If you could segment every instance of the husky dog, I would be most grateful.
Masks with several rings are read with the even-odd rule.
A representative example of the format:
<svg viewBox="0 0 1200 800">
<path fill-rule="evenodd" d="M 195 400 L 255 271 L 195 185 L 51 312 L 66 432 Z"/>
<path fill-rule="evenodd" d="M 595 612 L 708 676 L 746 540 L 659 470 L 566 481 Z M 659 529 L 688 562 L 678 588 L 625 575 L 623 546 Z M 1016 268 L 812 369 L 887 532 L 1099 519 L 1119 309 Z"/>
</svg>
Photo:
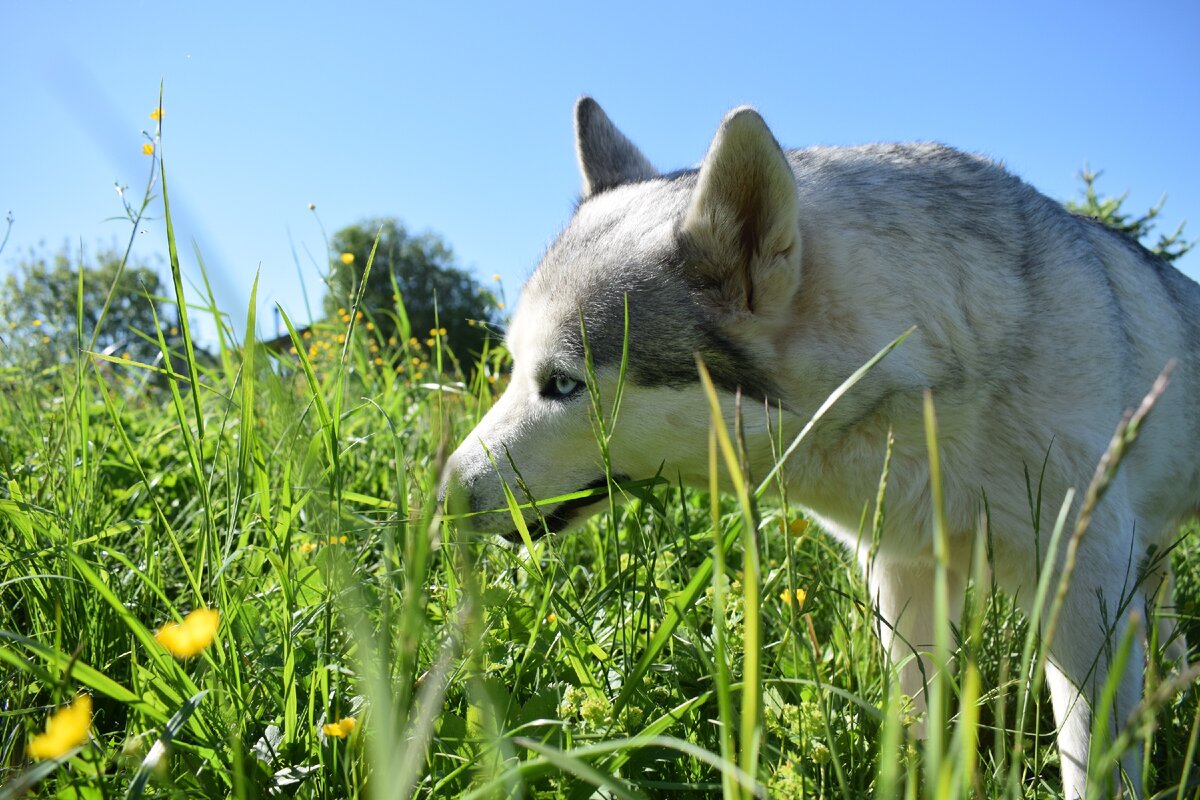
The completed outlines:
<svg viewBox="0 0 1200 800">
<path fill-rule="evenodd" d="M 920 699 L 923 667 L 912 656 L 933 650 L 933 510 L 921 405 L 928 389 L 937 406 L 953 603 L 961 600 L 985 506 L 993 548 L 991 567 L 997 583 L 1029 608 L 1040 569 L 1061 569 L 1062 553 L 1048 567 L 1047 534 L 1034 536 L 1026 474 L 1036 477 L 1052 514 L 1072 486 L 1082 494 L 1124 411 L 1135 406 L 1170 359 L 1178 362 L 1171 381 L 1083 535 L 1052 650 L 1048 675 L 1067 797 L 1085 792 L 1092 705 L 1132 611 L 1144 615 L 1150 595 L 1169 577 L 1161 554 L 1177 524 L 1200 501 L 1200 468 L 1190 446 L 1200 440 L 1200 287 L 1135 243 L 1093 221 L 1073 215 L 992 161 L 932 143 L 782 150 L 756 111 L 739 107 L 724 118 L 700 167 L 661 175 L 589 97 L 574 109 L 583 190 L 576 212 L 524 287 L 507 339 L 514 363 L 510 386 L 449 460 L 445 485 L 449 500 L 480 513 L 469 520 L 477 530 L 514 535 L 503 483 L 544 499 L 606 484 L 585 379 L 585 338 L 600 396 L 613 398 L 627 345 L 624 394 L 608 451 L 611 474 L 635 478 L 662 475 L 707 487 L 710 410 L 698 379 L 697 354 L 710 372 L 730 421 L 741 404 L 750 472 L 761 477 L 775 464 L 771 441 L 788 441 L 839 384 L 911 325 L 918 329 L 835 404 L 784 466 L 788 492 L 830 532 L 855 548 L 864 504 L 874 500 L 889 432 L 895 437 L 884 527 L 868 579 L 886 646 L 900 666 L 902 689 Z M 530 529 L 559 531 L 600 508 L 593 497 L 524 511 Z M 1140 702 L 1143 646 L 1139 637 L 1116 696 L 1115 724 L 1122 724 Z M 1127 754 L 1123 765 L 1133 786 L 1140 787 L 1138 759 Z"/>
</svg>

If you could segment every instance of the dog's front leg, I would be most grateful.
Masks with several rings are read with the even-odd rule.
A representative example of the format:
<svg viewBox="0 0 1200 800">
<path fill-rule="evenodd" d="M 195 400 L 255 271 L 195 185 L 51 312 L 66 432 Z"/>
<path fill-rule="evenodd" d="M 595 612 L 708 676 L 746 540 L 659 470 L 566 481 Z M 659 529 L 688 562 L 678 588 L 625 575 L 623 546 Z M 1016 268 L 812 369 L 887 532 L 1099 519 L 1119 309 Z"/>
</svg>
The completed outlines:
<svg viewBox="0 0 1200 800">
<path fill-rule="evenodd" d="M 1047 679 L 1058 730 L 1058 737 L 1065 798 L 1080 798 L 1085 796 L 1091 735 L 1094 725 L 1092 710 L 1110 677 L 1110 663 L 1126 634 L 1130 608 L 1143 609 L 1144 601 L 1132 602 L 1125 596 L 1132 581 L 1122 579 L 1126 566 L 1118 552 L 1098 552 L 1099 548 L 1081 548 L 1080 561 L 1086 568 L 1077 569 L 1068 588 L 1058 624 L 1058 632 L 1052 644 Z M 1116 735 L 1141 700 L 1144 662 L 1143 635 L 1133 635 L 1123 674 L 1114 677 L 1116 691 L 1108 725 L 1111 737 Z M 1141 790 L 1140 760 L 1137 748 L 1133 748 L 1121 757 L 1121 765 L 1137 796 Z M 1105 796 L 1120 796 L 1119 776 L 1113 774 Z"/>
<path fill-rule="evenodd" d="M 935 618 L 934 613 L 935 571 L 932 564 L 886 560 L 879 556 L 871 563 L 864 563 L 871 598 L 877 613 L 877 628 L 885 649 L 894 665 L 898 665 L 901 690 L 913 699 L 916 713 L 923 713 L 926 708 L 926 690 L 928 683 L 934 676 L 932 654 L 936 654 Z M 958 573 L 947 571 L 947 583 L 950 620 L 957 625 L 963 604 L 965 581 Z M 952 652 L 938 654 L 937 662 L 946 663 Z M 925 726 L 923 718 L 918 722 L 917 733 L 923 737 Z"/>
</svg>

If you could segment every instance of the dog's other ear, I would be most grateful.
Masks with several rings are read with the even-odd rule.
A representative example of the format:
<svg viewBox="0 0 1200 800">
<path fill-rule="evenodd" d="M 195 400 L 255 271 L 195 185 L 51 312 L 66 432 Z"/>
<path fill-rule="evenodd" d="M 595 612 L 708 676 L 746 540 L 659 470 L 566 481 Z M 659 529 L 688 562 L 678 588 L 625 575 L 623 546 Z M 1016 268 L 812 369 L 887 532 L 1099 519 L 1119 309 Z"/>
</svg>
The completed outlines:
<svg viewBox="0 0 1200 800">
<path fill-rule="evenodd" d="M 792 299 L 799 283 L 800 251 L 799 212 L 795 179 L 786 158 L 761 116 L 751 108 L 743 107 L 730 112 L 723 121 L 700 168 L 697 186 L 681 226 L 681 238 L 687 249 L 694 278 L 701 286 L 715 291 L 720 303 L 730 309 L 767 315 Z"/>
<path fill-rule="evenodd" d="M 596 101 L 585 95 L 578 100 L 575 109 L 576 152 L 582 176 L 582 195 L 584 199 L 604 190 L 623 183 L 656 177 L 658 173 L 641 152 L 614 125 Z"/>
</svg>

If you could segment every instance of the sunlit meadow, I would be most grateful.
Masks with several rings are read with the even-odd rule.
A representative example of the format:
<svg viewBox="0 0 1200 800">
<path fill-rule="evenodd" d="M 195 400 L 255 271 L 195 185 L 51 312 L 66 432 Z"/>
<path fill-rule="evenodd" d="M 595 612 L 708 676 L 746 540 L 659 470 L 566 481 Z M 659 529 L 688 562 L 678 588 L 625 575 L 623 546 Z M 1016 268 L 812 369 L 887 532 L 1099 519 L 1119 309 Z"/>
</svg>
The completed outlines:
<svg viewBox="0 0 1200 800">
<path fill-rule="evenodd" d="M 45 372 L 22 367 L 23 342 L 5 340 L 0 378 L 0 797 L 361 798 L 937 797 L 1035 798 L 1059 793 L 1052 717 L 1039 680 L 1045 657 L 1037 634 L 983 578 L 970 587 L 965 621 L 941 634 L 957 644 L 956 667 L 932 678 L 929 738 L 920 738 L 913 704 L 893 684 L 855 561 L 777 493 L 763 493 L 738 465 L 736 431 L 713 422 L 712 470 L 734 474 L 742 490 L 729 497 L 684 490 L 663 479 L 615 489 L 621 502 L 577 532 L 542 539 L 530 549 L 468 535 L 438 513 L 436 491 L 444 458 L 502 391 L 507 357 L 499 339 L 483 355 L 449 354 L 443 343 L 451 320 L 429 330 L 405 330 L 403 297 L 393 297 L 402 335 L 383 339 L 365 308 L 342 308 L 331 321 L 299 329 L 283 310 L 290 343 L 272 349 L 257 341 L 254 310 L 219 309 L 199 275 L 204 301 L 187 307 L 170 216 L 168 175 L 152 137 L 143 146 L 153 165 L 144 203 L 124 209 L 135 227 L 153 195 L 163 201 L 175 295 L 150 302 L 180 310 L 179 339 L 158 339 L 162 357 L 151 364 L 94 352 L 94 331 L 78 328 L 75 346 Z M 1147 796 L 1200 798 L 1196 757 L 1200 712 L 1187 668 L 1160 658 L 1168 643 L 1157 641 L 1147 670 L 1147 703 L 1095 757 L 1108 765 L 1125 744 L 1144 753 Z M 1169 613 L 1199 642 L 1200 547 L 1184 528 L 1173 557 L 1178 579 Z M 196 316 L 207 316 L 218 335 L 207 358 L 193 345 Z M 887 504 L 863 497 L 863 535 L 868 540 Z M 1072 536 L 1043 518 L 1042 535 Z M 885 453 L 880 453 L 880 496 L 886 498 Z"/>
</svg>

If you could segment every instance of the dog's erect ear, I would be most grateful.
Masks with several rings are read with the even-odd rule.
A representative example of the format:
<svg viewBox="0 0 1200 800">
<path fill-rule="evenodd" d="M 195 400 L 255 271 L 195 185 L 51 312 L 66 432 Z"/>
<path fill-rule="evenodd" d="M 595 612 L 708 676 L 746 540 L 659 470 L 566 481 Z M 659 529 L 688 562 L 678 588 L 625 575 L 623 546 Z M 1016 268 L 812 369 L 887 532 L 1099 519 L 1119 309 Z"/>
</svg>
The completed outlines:
<svg viewBox="0 0 1200 800">
<path fill-rule="evenodd" d="M 595 100 L 585 96 L 578 100 L 575 109 L 576 152 L 582 176 L 582 197 L 586 198 L 604 190 L 623 183 L 656 177 L 658 173 L 645 157 L 613 124 Z"/>
<path fill-rule="evenodd" d="M 729 113 L 722 123 L 700 168 L 697 187 L 680 229 L 693 261 L 691 267 L 699 284 L 715 290 L 723 305 L 753 313 L 771 313 L 771 305 L 789 302 L 798 287 L 800 266 L 799 210 L 794 176 L 783 152 L 758 112 L 745 106 Z"/>
</svg>

